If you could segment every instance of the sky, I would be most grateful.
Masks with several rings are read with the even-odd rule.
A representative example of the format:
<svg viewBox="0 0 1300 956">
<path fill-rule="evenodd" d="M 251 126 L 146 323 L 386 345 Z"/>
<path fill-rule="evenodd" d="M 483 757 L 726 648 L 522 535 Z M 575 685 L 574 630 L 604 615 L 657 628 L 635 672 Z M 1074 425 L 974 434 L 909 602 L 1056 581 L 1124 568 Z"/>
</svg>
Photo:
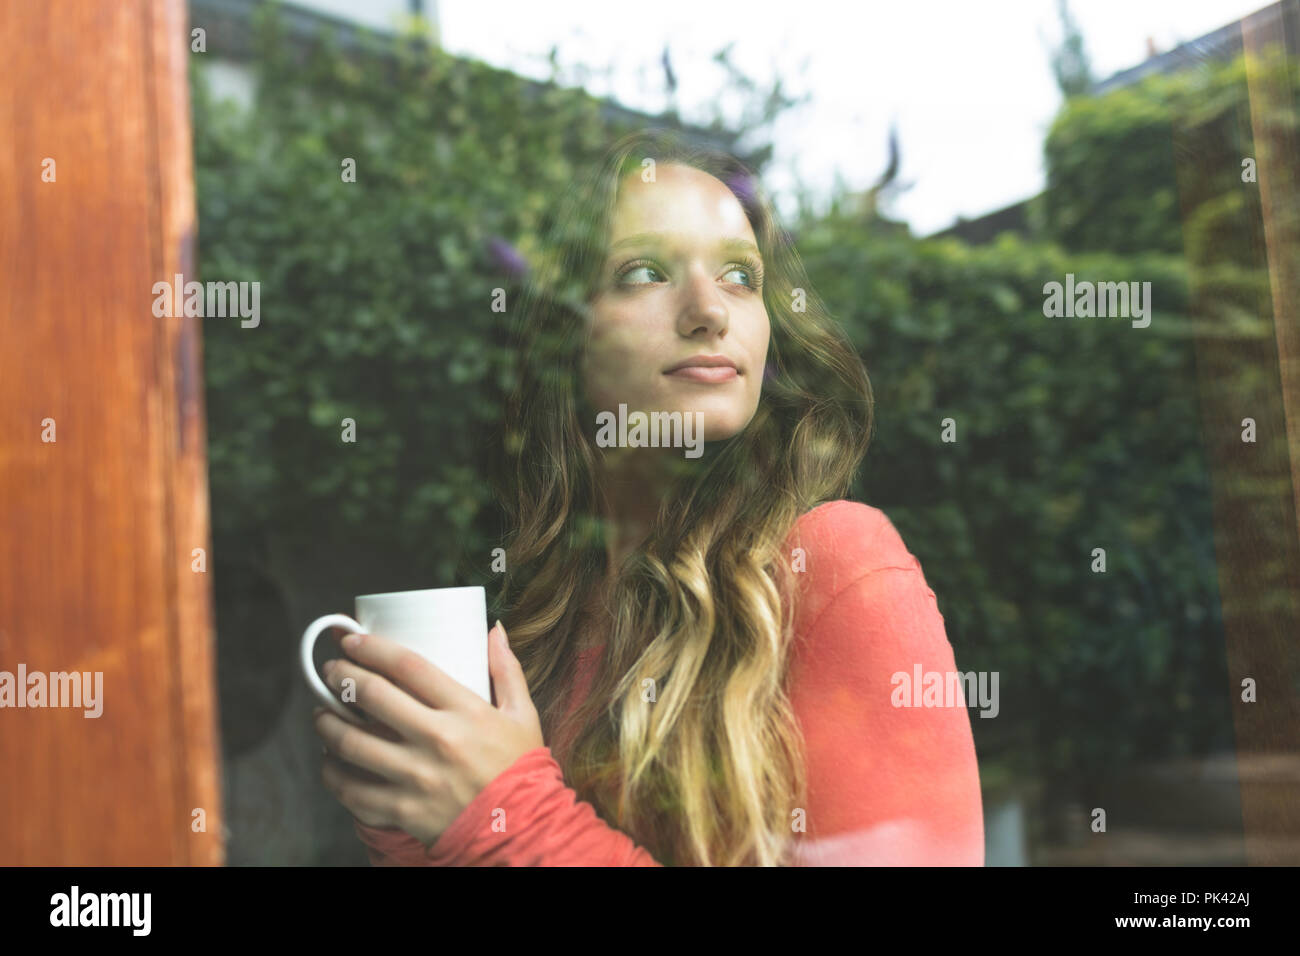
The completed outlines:
<svg viewBox="0 0 1300 956">
<path fill-rule="evenodd" d="M 734 121 L 739 104 L 718 97 L 726 77 L 712 56 L 730 43 L 732 62 L 766 88 L 780 75 L 787 90 L 810 100 L 787 112 L 767 134 L 775 154 L 762 179 L 784 213 L 791 212 L 798 183 L 822 203 L 838 181 L 855 190 L 871 185 L 887 166 L 890 124 L 899 130 L 901 185 L 885 211 L 922 236 L 1032 196 L 1043 186 L 1042 141 L 1062 100 L 1050 68 L 1050 52 L 1062 34 L 1056 0 L 913 0 L 907 3 L 833 0 L 721 2 L 670 0 L 642 4 L 601 0 L 550 0 L 542 3 L 495 0 L 438 0 L 437 13 L 444 49 L 534 78 L 549 78 L 548 50 L 558 46 L 562 82 L 654 114 L 669 103 L 660 58 L 667 43 L 678 84 L 676 100 L 684 120 L 708 121 L 717 109 Z M 1265 7 L 1263 0 L 1071 0 L 1070 10 L 1082 31 L 1095 79 L 1145 61 L 1149 40 L 1160 53 Z M 302 3 L 382 26 L 407 5 L 399 0 L 308 0 Z"/>
</svg>

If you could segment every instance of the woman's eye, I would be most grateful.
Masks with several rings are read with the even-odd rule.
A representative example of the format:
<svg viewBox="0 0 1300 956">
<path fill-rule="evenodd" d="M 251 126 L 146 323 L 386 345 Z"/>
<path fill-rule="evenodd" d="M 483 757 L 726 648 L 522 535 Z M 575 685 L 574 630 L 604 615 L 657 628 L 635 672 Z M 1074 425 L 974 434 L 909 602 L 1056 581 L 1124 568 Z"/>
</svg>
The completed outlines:
<svg viewBox="0 0 1300 956">
<path fill-rule="evenodd" d="M 742 284 L 753 285 L 753 279 L 748 270 L 743 268 L 734 268 L 726 273 L 727 276 L 738 274 L 744 277 Z"/>
<path fill-rule="evenodd" d="M 620 278 L 620 281 L 625 284 L 644 284 L 659 281 L 662 277 L 658 270 L 651 266 L 636 266 L 623 273 Z M 639 276 L 642 274 L 652 275 L 658 278 L 646 278 L 643 280 L 636 280 L 631 277 Z"/>
</svg>

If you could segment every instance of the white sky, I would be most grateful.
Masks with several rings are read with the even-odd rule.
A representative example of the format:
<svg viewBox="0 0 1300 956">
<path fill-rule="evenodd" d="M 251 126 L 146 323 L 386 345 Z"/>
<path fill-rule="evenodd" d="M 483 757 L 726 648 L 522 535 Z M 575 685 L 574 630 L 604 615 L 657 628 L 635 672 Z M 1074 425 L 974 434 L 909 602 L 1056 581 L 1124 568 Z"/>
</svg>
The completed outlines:
<svg viewBox="0 0 1300 956">
<path fill-rule="evenodd" d="M 761 85 L 780 75 L 791 92 L 812 94 L 809 102 L 790 111 L 773 131 L 775 157 L 763 180 L 788 212 L 788 194 L 797 178 L 822 197 L 840 175 L 851 188 L 868 187 L 886 167 L 888 126 L 897 122 L 902 159 L 899 180 L 912 184 L 888 210 L 923 235 L 951 225 L 958 214 L 975 217 L 1032 195 L 1042 187 L 1041 142 L 1061 100 L 1049 64 L 1050 48 L 1061 36 L 1056 0 L 914 0 L 905 4 L 867 0 L 752 0 L 746 3 L 670 0 L 648 3 L 572 0 L 505 2 L 501 0 L 438 0 L 437 13 L 446 50 L 535 78 L 547 78 L 546 51 L 557 44 L 564 82 L 655 114 L 668 103 L 660 60 L 665 42 L 671 46 L 679 107 L 685 120 L 707 120 L 725 78 L 711 56 L 732 42 L 732 61 Z M 1081 27 L 1095 77 L 1102 78 L 1146 60 L 1148 36 L 1162 52 L 1267 6 L 1263 0 L 1071 0 L 1071 12 Z M 341 12 L 380 27 L 408 5 L 398 0 L 295 0 L 305 5 Z M 735 104 L 722 103 L 723 115 L 734 119 Z"/>
</svg>

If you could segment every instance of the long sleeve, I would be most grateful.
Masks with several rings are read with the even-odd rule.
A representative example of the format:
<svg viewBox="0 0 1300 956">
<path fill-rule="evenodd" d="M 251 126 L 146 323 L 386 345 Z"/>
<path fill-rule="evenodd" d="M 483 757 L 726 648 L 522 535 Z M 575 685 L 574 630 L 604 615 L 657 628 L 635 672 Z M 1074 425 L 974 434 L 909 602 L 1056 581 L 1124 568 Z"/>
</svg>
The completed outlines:
<svg viewBox="0 0 1300 956">
<path fill-rule="evenodd" d="M 369 827 L 353 821 L 373 865 L 480 866 L 660 866 L 647 851 L 600 819 L 591 803 L 579 800 L 575 791 L 564 783 L 561 769 L 548 747 L 539 747 L 523 755 L 479 793 L 427 851 L 419 841 L 402 831 Z"/>
<path fill-rule="evenodd" d="M 947 688 L 958 673 L 941 614 L 920 566 L 882 512 L 854 501 L 826 502 L 802 518 L 791 540 L 812 563 L 790 666 L 788 690 L 804 737 L 808 788 L 804 817 L 807 831 L 793 833 L 793 865 L 984 865 L 981 793 L 973 738 L 963 695 L 939 700 L 906 682 L 937 680 Z M 563 782 L 562 771 L 546 746 L 525 754 L 478 795 L 429 850 L 404 832 L 355 825 L 374 865 L 659 865 L 647 851 L 607 824 Z"/>
<path fill-rule="evenodd" d="M 821 609 L 792 665 L 791 699 L 804 733 L 808 767 L 807 833 L 795 833 L 796 865 L 984 865 L 982 806 L 975 750 L 964 699 L 949 675 L 956 675 L 954 657 L 935 598 L 915 558 L 907 553 L 891 524 L 880 530 L 876 556 L 890 566 L 874 567 L 846 585 Z M 937 681 L 958 690 L 945 700 L 934 691 Z M 918 677 L 931 689 L 911 687 Z"/>
</svg>

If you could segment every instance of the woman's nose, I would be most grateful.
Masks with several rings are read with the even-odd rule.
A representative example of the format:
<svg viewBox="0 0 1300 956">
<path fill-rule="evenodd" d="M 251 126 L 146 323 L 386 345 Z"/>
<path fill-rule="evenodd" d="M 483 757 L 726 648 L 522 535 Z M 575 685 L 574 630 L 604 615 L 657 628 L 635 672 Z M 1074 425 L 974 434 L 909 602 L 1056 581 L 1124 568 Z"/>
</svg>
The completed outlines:
<svg viewBox="0 0 1300 956">
<path fill-rule="evenodd" d="M 696 276 L 691 279 L 684 291 L 685 298 L 679 323 L 680 331 L 686 335 L 693 335 L 699 328 L 703 327 L 716 334 L 724 333 L 728 327 L 729 315 L 721 293 L 711 278 Z"/>
</svg>

